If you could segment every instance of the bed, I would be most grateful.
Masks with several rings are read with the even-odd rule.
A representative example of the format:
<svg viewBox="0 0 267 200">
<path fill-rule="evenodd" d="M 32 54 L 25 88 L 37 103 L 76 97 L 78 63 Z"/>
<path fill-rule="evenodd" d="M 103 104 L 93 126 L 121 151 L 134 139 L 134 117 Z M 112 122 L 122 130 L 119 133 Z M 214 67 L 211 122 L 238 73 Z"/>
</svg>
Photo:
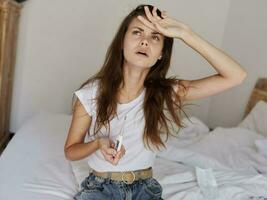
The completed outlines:
<svg viewBox="0 0 267 200">
<path fill-rule="evenodd" d="M 229 128 L 218 127 L 211 131 L 202 121 L 195 117 L 190 117 L 191 121 L 183 119 L 186 127 L 180 131 L 179 138 L 173 138 L 166 143 L 168 148 L 158 153 L 154 168 L 154 174 L 163 187 L 163 198 L 169 200 L 185 199 L 183 200 L 220 199 L 225 200 L 232 199 L 236 200 L 257 199 L 267 199 L 267 129 L 266 125 L 267 111 L 266 79 L 260 79 L 252 93 L 248 104 L 250 108 L 245 117 L 238 126 Z M 70 162 L 65 159 L 63 148 L 72 116 L 61 113 L 54 113 L 43 111 L 27 121 L 17 132 L 3 153 L 0 158 L 0 200 L 70 200 L 79 189 L 81 181 L 89 174 L 90 169 L 86 163 L 86 159 Z"/>
</svg>

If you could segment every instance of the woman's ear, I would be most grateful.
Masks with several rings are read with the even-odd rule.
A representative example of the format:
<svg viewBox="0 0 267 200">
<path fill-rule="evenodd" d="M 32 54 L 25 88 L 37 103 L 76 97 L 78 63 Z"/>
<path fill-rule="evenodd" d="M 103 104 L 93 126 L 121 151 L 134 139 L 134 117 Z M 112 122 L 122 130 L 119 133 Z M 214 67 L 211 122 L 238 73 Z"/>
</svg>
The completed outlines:
<svg viewBox="0 0 267 200">
<path fill-rule="evenodd" d="M 159 60 L 161 60 L 162 56 L 161 54 L 158 59 Z"/>
</svg>

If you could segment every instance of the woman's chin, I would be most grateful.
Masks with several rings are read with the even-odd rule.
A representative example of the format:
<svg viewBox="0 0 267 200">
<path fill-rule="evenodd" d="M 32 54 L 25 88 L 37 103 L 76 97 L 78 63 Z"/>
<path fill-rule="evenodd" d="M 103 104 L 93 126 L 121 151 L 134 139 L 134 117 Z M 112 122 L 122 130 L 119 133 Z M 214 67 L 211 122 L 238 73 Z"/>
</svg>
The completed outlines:
<svg viewBox="0 0 267 200">
<path fill-rule="evenodd" d="M 145 69 L 150 68 L 151 64 L 151 63 L 146 61 L 140 60 L 134 60 L 132 61 L 124 63 L 126 64 L 126 66 L 136 67 L 139 68 L 143 68 Z"/>
</svg>

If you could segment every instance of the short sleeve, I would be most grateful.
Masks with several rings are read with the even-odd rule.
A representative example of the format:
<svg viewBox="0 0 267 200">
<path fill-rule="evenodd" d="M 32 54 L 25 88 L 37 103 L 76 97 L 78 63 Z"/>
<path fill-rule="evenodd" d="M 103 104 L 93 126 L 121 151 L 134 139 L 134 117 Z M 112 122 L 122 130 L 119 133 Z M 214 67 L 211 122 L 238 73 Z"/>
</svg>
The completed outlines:
<svg viewBox="0 0 267 200">
<path fill-rule="evenodd" d="M 96 113 L 96 102 L 97 84 L 94 82 L 86 85 L 82 88 L 76 91 L 75 90 L 75 95 L 77 96 L 81 103 L 84 107 L 87 112 L 90 116 L 94 116 Z"/>
</svg>

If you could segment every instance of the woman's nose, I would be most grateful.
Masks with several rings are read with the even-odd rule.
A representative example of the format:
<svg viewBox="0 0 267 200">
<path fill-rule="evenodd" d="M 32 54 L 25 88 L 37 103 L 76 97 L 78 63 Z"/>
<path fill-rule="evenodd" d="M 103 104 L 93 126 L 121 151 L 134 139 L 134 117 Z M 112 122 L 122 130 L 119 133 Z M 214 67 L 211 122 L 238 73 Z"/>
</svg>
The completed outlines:
<svg viewBox="0 0 267 200">
<path fill-rule="evenodd" d="M 148 46 L 148 40 L 147 39 L 143 39 L 141 42 L 141 46 Z"/>
</svg>

